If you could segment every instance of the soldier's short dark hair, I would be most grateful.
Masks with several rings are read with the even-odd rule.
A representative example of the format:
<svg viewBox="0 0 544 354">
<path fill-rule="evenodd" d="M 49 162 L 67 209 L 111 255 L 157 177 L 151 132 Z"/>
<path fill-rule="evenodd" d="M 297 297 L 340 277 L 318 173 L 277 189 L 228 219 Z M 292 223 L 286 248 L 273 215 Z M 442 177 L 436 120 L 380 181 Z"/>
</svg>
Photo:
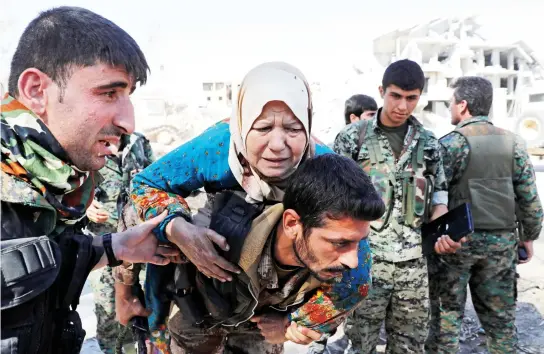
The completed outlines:
<svg viewBox="0 0 544 354">
<path fill-rule="evenodd" d="M 372 97 L 365 95 L 361 94 L 357 94 L 350 97 L 345 103 L 345 120 L 346 124 L 351 124 L 350 115 L 353 114 L 359 117 L 366 111 L 375 111 L 378 109 L 376 101 Z"/>
<path fill-rule="evenodd" d="M 385 70 L 382 81 L 382 86 L 385 91 L 390 85 L 394 85 L 406 91 L 418 89 L 422 92 L 425 85 L 425 77 L 423 71 L 419 65 L 415 62 L 407 59 L 403 59 L 392 63 Z"/>
<path fill-rule="evenodd" d="M 336 220 L 348 217 L 358 220 L 373 221 L 381 217 L 385 211 L 385 206 L 380 196 L 373 185 L 371 179 L 356 162 L 349 158 L 335 154 L 325 154 L 310 159 L 301 164 L 290 178 L 284 197 L 283 202 L 285 209 L 292 209 L 298 213 L 303 226 L 305 235 L 309 235 L 311 229 L 324 226 L 327 218 Z"/>
<path fill-rule="evenodd" d="M 466 76 L 457 78 L 451 85 L 454 90 L 453 96 L 456 103 L 460 103 L 463 100 L 467 102 L 467 108 L 471 116 L 488 116 L 490 112 L 493 100 L 493 87 L 491 82 L 485 78 L 476 76 Z"/>
<path fill-rule="evenodd" d="M 59 7 L 43 12 L 27 26 L 20 39 L 15 53 L 12 60 L 8 87 L 10 94 L 16 97 L 19 95 L 18 88 L 18 80 L 23 71 L 29 68 L 37 68 L 50 77 L 55 83 L 61 87 L 61 96 L 62 101 L 62 89 L 72 73 L 73 67 L 83 67 L 92 66 L 100 63 L 124 67 L 127 73 L 133 77 L 134 81 L 143 85 L 146 81 L 149 68 L 144 55 L 135 41 L 129 34 L 112 22 L 101 16 L 89 10 L 77 7 Z"/>
</svg>

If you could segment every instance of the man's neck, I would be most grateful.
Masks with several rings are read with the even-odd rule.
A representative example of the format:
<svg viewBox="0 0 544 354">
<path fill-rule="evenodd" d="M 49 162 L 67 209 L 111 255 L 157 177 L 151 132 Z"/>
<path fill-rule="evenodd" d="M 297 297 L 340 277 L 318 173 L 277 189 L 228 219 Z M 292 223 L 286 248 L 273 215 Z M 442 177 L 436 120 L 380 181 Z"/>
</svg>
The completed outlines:
<svg viewBox="0 0 544 354">
<path fill-rule="evenodd" d="M 281 265 L 290 266 L 300 266 L 300 265 L 294 252 L 293 241 L 286 235 L 280 220 L 279 224 L 276 229 L 276 233 L 273 246 L 274 248 L 274 258 L 277 263 Z"/>
<path fill-rule="evenodd" d="M 466 115 L 461 117 L 459 123 L 456 125 L 459 125 L 475 117 L 471 116 L 472 115 Z"/>
<path fill-rule="evenodd" d="M 392 123 L 390 119 L 383 119 L 387 117 L 386 116 L 385 112 L 382 107 L 378 116 L 378 121 L 381 125 L 386 127 L 389 128 L 396 128 L 402 126 L 406 124 L 407 120 L 399 124 Z"/>
</svg>

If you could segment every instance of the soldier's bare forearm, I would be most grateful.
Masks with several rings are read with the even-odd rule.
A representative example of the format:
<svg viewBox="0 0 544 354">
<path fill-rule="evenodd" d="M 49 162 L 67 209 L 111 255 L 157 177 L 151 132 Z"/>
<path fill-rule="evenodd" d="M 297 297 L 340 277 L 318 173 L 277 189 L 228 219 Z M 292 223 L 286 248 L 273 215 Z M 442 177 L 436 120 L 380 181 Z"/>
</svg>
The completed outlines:
<svg viewBox="0 0 544 354">
<path fill-rule="evenodd" d="M 431 214 L 430 222 L 445 214 L 448 212 L 448 209 L 446 205 L 442 204 L 438 204 L 438 205 L 433 206 Z"/>
<path fill-rule="evenodd" d="M 113 277 L 116 283 L 119 283 L 130 286 L 138 282 L 139 276 L 141 269 L 141 264 L 135 263 L 124 262 L 121 266 L 115 267 L 112 271 Z"/>
<path fill-rule="evenodd" d="M 132 296 L 132 286 L 130 285 L 125 284 L 117 282 L 116 281 L 114 285 L 115 291 L 115 296 L 121 298 L 126 298 Z"/>
</svg>

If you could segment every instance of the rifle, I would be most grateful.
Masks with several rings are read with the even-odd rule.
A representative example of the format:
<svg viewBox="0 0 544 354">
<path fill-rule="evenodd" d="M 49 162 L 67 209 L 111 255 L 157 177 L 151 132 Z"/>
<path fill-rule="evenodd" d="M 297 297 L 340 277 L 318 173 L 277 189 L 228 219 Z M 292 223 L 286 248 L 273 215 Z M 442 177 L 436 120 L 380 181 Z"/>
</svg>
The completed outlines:
<svg viewBox="0 0 544 354">
<path fill-rule="evenodd" d="M 149 331 L 148 322 L 146 317 L 138 316 L 134 316 L 129 322 L 122 330 L 119 335 L 116 341 L 115 352 L 117 354 L 122 354 L 123 344 L 127 335 L 131 330 L 134 341 L 137 343 L 137 354 L 147 354 L 146 340 L 148 337 Z M 141 304 L 145 307 L 145 300 L 144 293 L 139 283 L 137 281 L 132 288 L 133 294 L 137 296 Z"/>
</svg>

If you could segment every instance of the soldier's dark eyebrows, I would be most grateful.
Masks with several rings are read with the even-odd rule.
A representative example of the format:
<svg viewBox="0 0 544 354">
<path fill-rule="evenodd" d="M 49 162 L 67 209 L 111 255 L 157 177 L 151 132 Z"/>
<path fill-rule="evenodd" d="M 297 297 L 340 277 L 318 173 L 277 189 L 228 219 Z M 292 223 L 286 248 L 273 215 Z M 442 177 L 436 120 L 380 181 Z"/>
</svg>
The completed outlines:
<svg viewBox="0 0 544 354">
<path fill-rule="evenodd" d="M 408 100 L 414 100 L 418 98 L 418 95 L 416 94 L 405 96 L 397 92 L 391 90 L 390 95 L 396 98 L 403 98 L 403 97 L 407 99 Z"/>
<path fill-rule="evenodd" d="M 332 243 L 350 244 L 358 243 L 360 241 L 358 240 L 354 240 L 342 238 L 335 239 L 333 238 L 325 238 L 326 241 Z"/>
<path fill-rule="evenodd" d="M 97 90 L 101 91 L 105 91 L 113 89 L 120 88 L 124 89 L 128 87 L 128 83 L 124 81 L 115 81 L 107 84 L 101 85 L 95 88 Z M 131 93 L 133 93 L 136 88 L 134 84 L 131 88 L 130 94 Z"/>
<path fill-rule="evenodd" d="M 329 242 L 338 243 L 347 243 L 345 244 L 357 243 L 361 241 L 359 240 L 347 239 L 342 237 L 338 238 L 332 238 L 325 236 L 324 235 L 324 239 Z M 366 233 L 366 235 L 361 239 L 366 239 L 370 235 L 370 231 Z"/>
</svg>

